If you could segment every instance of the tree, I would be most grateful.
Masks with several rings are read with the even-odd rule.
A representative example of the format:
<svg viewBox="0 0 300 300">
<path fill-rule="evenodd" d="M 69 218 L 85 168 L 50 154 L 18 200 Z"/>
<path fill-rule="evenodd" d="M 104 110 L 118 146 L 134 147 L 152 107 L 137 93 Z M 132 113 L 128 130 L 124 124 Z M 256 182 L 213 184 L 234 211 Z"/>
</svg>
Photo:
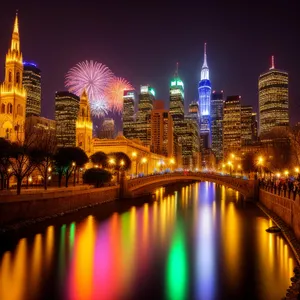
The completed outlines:
<svg viewBox="0 0 300 300">
<path fill-rule="evenodd" d="M 12 147 L 11 143 L 7 140 L 3 138 L 0 138 L 0 172 L 1 180 L 0 189 L 3 190 L 5 186 L 6 181 L 8 185 L 8 180 L 11 175 L 11 172 L 9 172 L 10 168 L 10 161 L 9 159 L 12 151 Z"/>
<path fill-rule="evenodd" d="M 106 164 L 107 166 L 107 154 L 103 153 L 105 152 L 99 151 L 97 152 L 96 152 L 92 155 L 90 157 L 91 160 L 94 165 L 99 165 L 100 168 L 103 168 Z"/>
<path fill-rule="evenodd" d="M 111 168 L 117 172 L 117 182 L 119 182 L 119 179 L 120 171 L 125 171 L 130 169 L 131 167 L 131 161 L 130 159 L 125 153 L 121 152 L 113 152 L 108 155 L 108 167 Z"/>
<path fill-rule="evenodd" d="M 38 170 L 43 179 L 43 181 L 44 189 L 47 190 L 49 174 L 50 170 L 51 172 L 51 167 L 53 163 L 54 156 L 56 151 L 56 137 L 55 133 L 51 130 L 43 130 L 39 136 L 39 138 L 36 145 L 32 152 L 32 156 Z"/>
<path fill-rule="evenodd" d="M 61 185 L 62 176 L 65 175 L 66 181 L 66 187 L 68 187 L 68 182 L 70 177 L 73 172 L 74 174 L 74 185 L 75 183 L 76 170 L 81 167 L 88 162 L 88 158 L 86 154 L 81 148 L 77 147 L 62 147 L 61 149 L 60 147 L 54 157 L 55 163 L 55 168 L 58 174 L 59 178 L 59 188 Z"/>
<path fill-rule="evenodd" d="M 252 172 L 256 170 L 255 161 L 255 154 L 251 153 L 246 153 L 244 157 L 243 155 L 242 162 L 242 168 L 244 172 L 248 173 Z"/>
<path fill-rule="evenodd" d="M 103 169 L 96 168 L 93 168 L 89 169 L 84 173 L 83 178 L 84 182 L 88 184 L 92 184 L 96 187 L 99 188 L 97 187 L 103 186 L 104 183 L 110 182 L 112 178 L 112 174 L 108 171 Z"/>
</svg>

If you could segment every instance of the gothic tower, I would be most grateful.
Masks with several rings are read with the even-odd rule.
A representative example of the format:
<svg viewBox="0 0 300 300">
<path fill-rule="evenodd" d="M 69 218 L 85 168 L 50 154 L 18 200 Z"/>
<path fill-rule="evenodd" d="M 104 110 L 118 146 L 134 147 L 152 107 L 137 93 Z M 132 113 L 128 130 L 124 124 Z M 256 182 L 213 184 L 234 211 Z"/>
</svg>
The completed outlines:
<svg viewBox="0 0 300 300">
<path fill-rule="evenodd" d="M 23 63 L 22 54 L 20 48 L 19 28 L 18 21 L 18 15 L 16 14 L 11 42 L 11 46 L 7 52 L 5 66 L 5 78 L 0 88 L 0 137 L 3 137 L 13 142 L 18 142 L 22 143 L 24 140 L 24 135 L 26 104 L 26 91 L 23 86 L 22 82 L 23 72 Z"/>
<path fill-rule="evenodd" d="M 80 98 L 80 104 L 78 116 L 76 123 L 76 146 L 81 148 L 86 152 L 88 156 L 91 154 L 92 150 L 92 138 L 93 124 L 91 119 L 91 115 L 89 101 L 86 91 L 84 89 L 83 93 Z"/>
</svg>

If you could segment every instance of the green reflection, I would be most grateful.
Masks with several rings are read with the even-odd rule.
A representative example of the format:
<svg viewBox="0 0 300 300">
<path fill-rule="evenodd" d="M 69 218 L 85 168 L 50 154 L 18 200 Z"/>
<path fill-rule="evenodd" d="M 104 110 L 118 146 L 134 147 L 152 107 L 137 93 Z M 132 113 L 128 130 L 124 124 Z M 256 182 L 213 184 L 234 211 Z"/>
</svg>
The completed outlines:
<svg viewBox="0 0 300 300">
<path fill-rule="evenodd" d="M 167 264 L 166 276 L 167 284 L 167 295 L 168 299 L 177 300 L 186 299 L 187 281 L 188 271 L 187 260 L 187 256 L 185 247 L 185 243 L 183 231 L 181 223 L 178 223 L 176 230 L 173 236 L 171 247 L 169 253 Z"/>
<path fill-rule="evenodd" d="M 70 226 L 69 236 L 70 246 L 71 251 L 73 248 L 75 237 L 75 222 L 72 222 Z"/>
<path fill-rule="evenodd" d="M 66 231 L 66 227 L 65 223 L 62 227 L 61 225 L 60 233 L 60 237 L 59 254 L 59 275 L 60 279 L 62 279 L 64 275 L 65 267 L 65 239 Z M 61 283 L 64 281 L 60 280 Z"/>
</svg>

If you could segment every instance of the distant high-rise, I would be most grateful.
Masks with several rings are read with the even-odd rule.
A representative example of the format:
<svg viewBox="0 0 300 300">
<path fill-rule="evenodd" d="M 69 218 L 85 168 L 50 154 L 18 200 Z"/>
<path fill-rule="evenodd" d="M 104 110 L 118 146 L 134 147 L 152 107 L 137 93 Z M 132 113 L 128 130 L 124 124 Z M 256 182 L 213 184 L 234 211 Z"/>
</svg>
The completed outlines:
<svg viewBox="0 0 300 300">
<path fill-rule="evenodd" d="M 26 109 L 26 117 L 33 115 L 36 116 L 40 116 L 41 112 L 41 72 L 39 68 L 34 64 L 32 63 L 28 63 L 24 62 L 23 65 L 24 66 L 23 73 L 23 85 L 27 92 Z"/>
<path fill-rule="evenodd" d="M 223 127 L 223 148 L 224 158 L 226 159 L 230 153 L 230 152 L 239 151 L 241 147 L 241 100 L 240 102 L 241 96 L 228 96 L 224 104 Z"/>
<path fill-rule="evenodd" d="M 135 92 L 133 91 L 126 90 L 124 91 L 123 102 L 123 112 L 122 116 L 123 124 L 123 134 L 126 138 L 131 139 L 137 138 L 135 136 Z"/>
<path fill-rule="evenodd" d="M 87 153 L 89 154 L 93 151 L 92 150 L 93 125 L 91 117 L 90 103 L 89 102 L 88 96 L 85 89 L 80 98 L 80 100 L 78 116 L 76 123 L 76 146 L 79 147 Z"/>
<path fill-rule="evenodd" d="M 288 83 L 288 73 L 277 69 L 275 69 L 274 60 L 274 56 L 272 56 L 272 63 L 270 69 L 266 72 L 260 75 L 258 84 L 259 94 L 259 131 L 260 135 L 270 132 L 273 127 L 280 126 L 289 126 L 289 106 Z"/>
<path fill-rule="evenodd" d="M 59 147 L 69 147 L 67 146 L 76 147 L 76 123 L 78 115 L 79 108 L 80 98 L 74 94 L 66 91 L 62 91 L 60 92 L 56 92 L 55 97 L 55 112 L 56 130 L 57 142 Z"/>
<path fill-rule="evenodd" d="M 105 118 L 102 125 L 100 130 L 99 137 L 103 139 L 113 139 L 115 136 L 115 123 L 113 119 L 111 118 Z"/>
<path fill-rule="evenodd" d="M 217 162 L 221 161 L 223 158 L 223 116 L 224 98 L 223 91 L 219 92 L 217 92 L 213 91 L 211 101 L 211 124 L 212 146 L 212 150 L 216 158 Z"/>
<path fill-rule="evenodd" d="M 253 140 L 252 123 L 252 119 L 253 107 L 248 105 L 246 106 L 242 105 L 241 108 L 241 142 L 242 146 L 252 144 Z"/>
<path fill-rule="evenodd" d="M 158 104 L 164 103 L 162 101 L 154 105 L 158 108 L 152 110 L 151 115 L 151 150 L 155 153 L 163 155 L 167 157 L 172 157 L 174 153 L 174 149 L 173 122 L 172 118 L 168 110 L 166 110 Z"/>
<path fill-rule="evenodd" d="M 147 85 L 143 86 L 141 86 L 140 91 L 138 107 L 138 115 L 136 124 L 135 124 L 137 129 L 135 133 L 136 138 L 141 140 L 145 146 L 150 146 L 151 142 L 151 125 L 150 121 L 151 117 L 151 112 L 153 108 L 153 102 L 155 99 L 155 91 L 151 86 Z"/>
<path fill-rule="evenodd" d="M 254 112 L 252 114 L 252 141 L 255 142 L 258 140 L 258 129 L 257 114 L 258 113 Z"/>
<path fill-rule="evenodd" d="M 204 45 L 204 60 L 203 65 L 201 71 L 201 75 L 199 84 L 198 89 L 199 96 L 200 118 L 200 133 L 202 137 L 203 143 L 204 148 L 210 148 L 211 140 L 211 136 L 210 138 L 211 132 L 210 116 L 211 94 L 211 84 L 209 78 L 209 69 L 207 64 L 206 43 Z"/>
</svg>

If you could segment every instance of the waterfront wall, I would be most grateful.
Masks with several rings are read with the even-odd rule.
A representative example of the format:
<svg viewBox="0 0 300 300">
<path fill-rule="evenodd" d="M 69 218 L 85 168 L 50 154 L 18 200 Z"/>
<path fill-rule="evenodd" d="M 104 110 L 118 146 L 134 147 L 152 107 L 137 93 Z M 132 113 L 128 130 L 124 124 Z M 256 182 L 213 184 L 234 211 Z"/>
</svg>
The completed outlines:
<svg viewBox="0 0 300 300">
<path fill-rule="evenodd" d="M 299 197 L 296 197 L 296 200 L 294 200 L 268 192 L 265 190 L 260 189 L 259 194 L 259 202 L 263 204 L 266 207 L 273 212 L 285 222 L 294 232 L 298 240 L 300 240 L 300 201 Z"/>
<path fill-rule="evenodd" d="M 114 187 L 97 188 L 99 189 L 93 188 L 75 190 L 49 192 L 41 194 L 34 194 L 6 197 L 5 201 L 0 201 L 0 226 L 12 224 L 32 219 L 36 219 L 54 215 L 71 211 L 91 205 L 112 201 L 118 199 L 119 195 L 119 186 L 112 186 Z"/>
</svg>

